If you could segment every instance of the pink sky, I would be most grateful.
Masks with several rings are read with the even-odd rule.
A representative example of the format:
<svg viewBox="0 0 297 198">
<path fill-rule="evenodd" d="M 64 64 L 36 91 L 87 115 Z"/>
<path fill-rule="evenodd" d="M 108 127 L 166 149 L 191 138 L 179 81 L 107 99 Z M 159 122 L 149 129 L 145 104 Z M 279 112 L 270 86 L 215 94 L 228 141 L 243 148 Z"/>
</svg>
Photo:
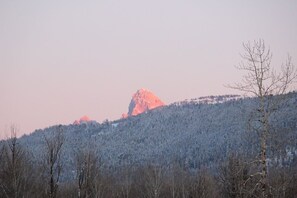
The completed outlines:
<svg viewBox="0 0 297 198">
<path fill-rule="evenodd" d="M 188 98 L 193 98 L 201 96 L 233 93 L 235 92 L 226 88 L 223 85 L 241 80 L 234 66 L 241 61 L 239 54 L 242 50 L 242 42 L 263 37 L 273 52 L 273 64 L 280 65 L 288 53 L 292 55 L 294 64 L 297 64 L 297 1 L 293 0 L 282 1 L 276 0 L 225 1 L 161 0 L 142 1 L 136 0 L 118 1 L 114 0 L 92 1 L 48 1 L 30 0 L 22 1 L 0 0 L 0 137 L 9 131 L 9 127 L 13 122 L 20 127 L 20 134 L 27 133 L 56 124 L 68 124 L 84 115 L 101 122 L 105 119 L 113 120 L 121 117 L 122 113 L 126 113 L 132 94 L 138 89 L 144 87 L 152 91 L 167 104 Z"/>
</svg>

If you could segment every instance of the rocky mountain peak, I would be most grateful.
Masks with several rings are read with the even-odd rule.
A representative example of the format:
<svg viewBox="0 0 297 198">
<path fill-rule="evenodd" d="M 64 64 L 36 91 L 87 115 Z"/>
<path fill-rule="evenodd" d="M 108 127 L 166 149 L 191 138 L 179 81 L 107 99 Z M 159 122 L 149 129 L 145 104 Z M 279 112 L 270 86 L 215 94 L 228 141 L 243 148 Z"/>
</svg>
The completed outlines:
<svg viewBox="0 0 297 198">
<path fill-rule="evenodd" d="M 142 89 L 144 88 L 140 89 L 132 96 L 132 97 L 131 101 L 129 105 L 129 109 L 127 114 L 123 114 L 123 118 L 130 116 L 134 116 L 140 114 L 144 112 L 155 108 L 160 107 L 165 105 L 165 103 L 160 100 L 154 93 L 146 89 Z"/>
</svg>

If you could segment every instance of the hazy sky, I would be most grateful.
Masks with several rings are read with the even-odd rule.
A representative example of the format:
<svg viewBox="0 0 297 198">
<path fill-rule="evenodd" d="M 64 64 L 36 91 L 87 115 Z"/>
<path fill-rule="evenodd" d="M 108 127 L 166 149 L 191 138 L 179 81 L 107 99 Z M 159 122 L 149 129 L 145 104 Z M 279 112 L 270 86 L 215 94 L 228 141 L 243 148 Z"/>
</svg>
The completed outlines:
<svg viewBox="0 0 297 198">
<path fill-rule="evenodd" d="M 62 0 L 57 1 L 29 0 L 0 0 L 0 137 L 7 133 L 10 125 L 14 122 L 20 129 L 20 133 L 28 133 L 38 128 L 44 128 L 58 123 L 68 124 L 84 115 L 101 122 L 105 119 L 113 120 L 119 118 L 121 114 L 128 111 L 128 107 L 132 94 L 138 89 L 143 87 L 152 91 L 168 104 L 180 100 L 208 95 L 215 95 L 235 92 L 224 87 L 223 85 L 241 80 L 234 66 L 241 60 L 239 54 L 242 50 L 242 42 L 263 38 L 273 52 L 273 64 L 280 65 L 285 59 L 289 52 L 297 65 L 297 0 L 291 0 L 238 0 L 230 1 L 168 0 L 98 0 L 94 1 Z"/>
</svg>

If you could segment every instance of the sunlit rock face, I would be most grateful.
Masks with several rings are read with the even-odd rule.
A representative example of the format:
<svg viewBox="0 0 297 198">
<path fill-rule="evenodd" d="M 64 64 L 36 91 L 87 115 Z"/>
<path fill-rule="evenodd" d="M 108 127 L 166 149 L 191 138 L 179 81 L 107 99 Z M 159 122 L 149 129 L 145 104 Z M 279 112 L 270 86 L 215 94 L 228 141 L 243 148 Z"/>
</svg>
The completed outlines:
<svg viewBox="0 0 297 198">
<path fill-rule="evenodd" d="M 159 98 L 150 91 L 146 89 L 139 89 L 132 97 L 132 99 L 130 103 L 129 108 L 128 114 L 123 114 L 122 117 L 125 118 L 129 116 L 135 116 L 144 112 L 155 108 L 160 107 L 165 105 Z"/>
<path fill-rule="evenodd" d="M 76 125 L 78 125 L 82 123 L 90 122 L 92 120 L 87 116 L 86 115 L 82 117 L 78 120 L 75 120 L 73 124 Z"/>
</svg>

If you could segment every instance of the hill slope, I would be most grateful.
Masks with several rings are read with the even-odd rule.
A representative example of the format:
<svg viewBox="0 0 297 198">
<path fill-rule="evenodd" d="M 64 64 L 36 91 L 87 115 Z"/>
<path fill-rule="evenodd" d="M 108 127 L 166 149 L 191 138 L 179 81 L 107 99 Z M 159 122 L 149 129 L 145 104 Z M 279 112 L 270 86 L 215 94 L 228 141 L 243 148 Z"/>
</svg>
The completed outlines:
<svg viewBox="0 0 297 198">
<path fill-rule="evenodd" d="M 168 164 L 174 161 L 184 166 L 195 169 L 204 166 L 210 167 L 215 166 L 216 162 L 224 160 L 228 155 L 234 151 L 241 152 L 248 155 L 253 155 L 257 149 L 257 136 L 248 130 L 248 121 L 253 113 L 256 99 L 250 98 L 245 99 L 231 100 L 225 100 L 228 102 L 209 104 L 185 102 L 181 103 L 177 103 L 159 108 L 139 115 L 111 122 L 106 122 L 101 124 L 94 122 L 75 125 L 62 126 L 64 132 L 65 140 L 63 155 L 64 163 L 67 167 L 67 175 L 71 174 L 74 166 L 74 154 L 79 149 L 94 149 L 101 157 L 102 163 L 108 167 L 116 167 L 126 164 L 135 165 L 153 161 Z M 297 120 L 297 93 L 291 93 L 276 115 L 272 117 L 274 126 L 277 129 L 275 135 L 281 135 L 281 138 L 290 140 L 290 143 L 286 143 L 286 148 L 296 148 L 297 142 L 296 126 Z M 38 130 L 29 135 L 20 138 L 21 143 L 27 147 L 38 158 L 42 155 L 43 139 L 44 134 L 48 134 L 56 128 L 54 126 L 43 130 Z"/>
</svg>

